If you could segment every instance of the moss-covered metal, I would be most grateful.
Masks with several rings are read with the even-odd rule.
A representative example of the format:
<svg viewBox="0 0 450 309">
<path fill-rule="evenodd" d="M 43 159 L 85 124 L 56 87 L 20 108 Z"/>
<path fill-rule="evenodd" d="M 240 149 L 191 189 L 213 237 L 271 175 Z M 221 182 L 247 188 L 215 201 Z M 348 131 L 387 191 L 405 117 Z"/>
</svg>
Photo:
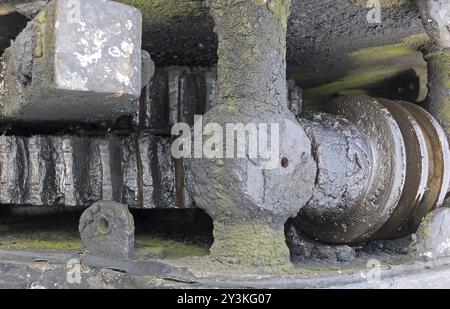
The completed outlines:
<svg viewBox="0 0 450 309">
<path fill-rule="evenodd" d="M 196 205 L 206 211 L 214 221 L 214 243 L 211 249 L 211 257 L 224 263 L 268 266 L 289 264 L 289 256 L 284 237 L 284 224 L 288 218 L 295 216 L 311 197 L 316 167 L 311 155 L 310 142 L 303 130 L 287 107 L 286 62 L 286 29 L 290 0 L 252 1 L 217 0 L 210 3 L 218 40 L 218 62 L 217 66 L 219 90 L 218 104 L 204 115 L 204 123 L 216 122 L 226 128 L 226 124 L 251 124 L 266 123 L 270 125 L 276 123 L 280 124 L 280 158 L 275 158 L 278 164 L 283 157 L 289 160 L 289 168 L 276 167 L 272 170 L 264 170 L 261 166 L 261 158 L 189 159 L 189 169 L 192 174 L 192 190 Z M 293 149 L 301 151 L 303 155 L 297 154 Z"/>
<path fill-rule="evenodd" d="M 438 121 L 444 128 L 446 130 L 447 136 L 450 136 L 450 50 L 439 48 L 435 46 L 431 46 L 424 50 L 424 57 L 428 65 L 428 88 L 429 90 L 426 102 L 426 106 L 429 111 Z"/>
</svg>

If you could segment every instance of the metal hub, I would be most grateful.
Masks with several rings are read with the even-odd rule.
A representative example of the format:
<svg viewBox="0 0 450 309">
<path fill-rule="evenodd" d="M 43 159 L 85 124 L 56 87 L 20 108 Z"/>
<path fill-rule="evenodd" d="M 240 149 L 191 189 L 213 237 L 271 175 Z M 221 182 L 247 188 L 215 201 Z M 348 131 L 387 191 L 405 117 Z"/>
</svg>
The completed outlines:
<svg viewBox="0 0 450 309">
<path fill-rule="evenodd" d="M 339 97 L 328 103 L 324 109 L 333 118 L 342 125 L 342 117 L 348 121 L 346 127 L 355 129 L 365 137 L 369 164 L 359 164 L 362 169 L 367 169 L 366 174 L 369 179 L 363 179 L 360 183 L 368 183 L 360 191 L 359 199 L 343 199 L 349 192 L 348 187 L 342 187 L 341 194 L 333 193 L 332 207 L 324 207 L 313 197 L 306 207 L 302 209 L 296 220 L 298 229 L 312 238 L 326 243 L 339 244 L 357 243 L 367 240 L 397 238 L 415 231 L 424 217 L 434 208 L 442 205 L 449 186 L 449 146 L 443 130 L 425 110 L 411 103 L 389 101 L 385 99 L 375 99 L 363 96 Z M 346 170 L 349 161 L 354 160 L 347 148 L 323 151 L 316 147 L 315 157 L 319 170 L 316 186 L 321 185 L 328 192 L 333 192 L 343 172 L 347 172 L 350 186 L 353 175 Z M 316 145 L 324 142 L 318 128 L 325 123 L 320 123 L 308 131 L 310 138 Z M 336 160 L 336 164 L 332 165 L 324 163 L 331 159 Z M 362 139 L 359 135 L 354 137 L 353 141 Z M 362 163 L 360 154 L 355 160 Z"/>
<path fill-rule="evenodd" d="M 398 236 L 403 236 L 415 231 L 425 216 L 432 210 L 442 205 L 449 190 L 450 172 L 450 157 L 448 140 L 444 131 L 435 119 L 427 112 L 419 106 L 406 102 L 401 102 L 401 105 L 410 112 L 417 121 L 424 135 L 427 146 L 429 162 L 428 179 L 426 189 L 419 204 L 414 209 L 404 228 L 400 232 Z"/>
</svg>

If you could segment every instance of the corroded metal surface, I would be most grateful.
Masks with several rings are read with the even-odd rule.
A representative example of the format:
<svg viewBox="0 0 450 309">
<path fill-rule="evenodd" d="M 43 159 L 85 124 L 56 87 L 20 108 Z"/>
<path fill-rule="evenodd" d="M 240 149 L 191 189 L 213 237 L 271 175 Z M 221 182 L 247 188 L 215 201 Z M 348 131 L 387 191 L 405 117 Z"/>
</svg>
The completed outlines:
<svg viewBox="0 0 450 309">
<path fill-rule="evenodd" d="M 405 102 L 400 103 L 413 115 L 424 133 L 425 140 L 427 141 L 429 162 L 430 166 L 428 178 L 427 188 L 419 207 L 413 213 L 406 226 L 406 230 L 403 234 L 413 231 L 418 227 L 424 217 L 433 209 L 442 205 L 449 190 L 450 172 L 450 150 L 448 140 L 444 131 L 434 118 L 423 109 L 416 105 Z"/>
<path fill-rule="evenodd" d="M 0 204 L 87 206 L 98 200 L 111 200 L 124 203 L 130 206 L 141 208 L 175 208 L 174 194 L 175 190 L 175 177 L 169 142 L 163 138 L 141 135 L 133 135 L 129 137 L 113 137 L 95 138 L 68 136 L 40 136 L 26 137 L 0 136 L 0 145 L 1 170 L 0 179 Z M 187 197 L 185 207 L 190 207 L 190 201 Z"/>
<path fill-rule="evenodd" d="M 301 120 L 313 144 L 313 153 L 318 169 L 313 196 L 306 207 L 302 209 L 294 222 L 298 230 L 314 239 L 333 244 L 357 243 L 373 239 L 394 239 L 403 237 L 415 232 L 426 215 L 433 209 L 442 205 L 449 190 L 450 170 L 449 166 L 450 158 L 449 145 L 444 130 L 430 114 L 420 107 L 412 103 L 391 101 L 384 99 L 374 99 L 362 96 L 338 98 L 324 108 L 331 114 L 314 113 Z"/>
<path fill-rule="evenodd" d="M 157 68 L 151 82 L 145 88 L 144 100 L 142 101 L 138 112 L 135 116 L 133 122 L 135 127 L 142 129 L 149 129 L 156 134 L 170 135 L 170 130 L 175 122 L 184 122 L 190 125 L 194 124 L 194 115 L 200 115 L 205 113 L 217 104 L 218 98 L 218 93 L 217 72 L 215 68 L 198 68 L 176 67 L 169 67 L 167 68 Z M 287 80 L 288 102 L 289 109 L 297 116 L 302 112 L 302 90 L 291 80 Z"/>
<path fill-rule="evenodd" d="M 135 207 L 148 208 L 187 207 L 192 204 L 185 191 L 184 162 L 171 158 L 169 139 L 141 133 L 148 130 L 160 136 L 169 135 L 171 126 L 178 122 L 193 123 L 194 114 L 206 114 L 204 119 L 221 124 L 227 123 L 274 122 L 281 124 L 281 150 L 278 169 L 262 171 L 259 159 L 245 158 L 234 161 L 210 160 L 189 161 L 192 192 L 197 204 L 215 219 L 215 243 L 212 254 L 233 263 L 248 263 L 258 265 L 277 265 L 285 263 L 286 251 L 283 241 L 283 223 L 305 205 L 298 219 L 299 229 L 313 238 L 331 244 L 356 243 L 375 238 L 392 238 L 414 231 L 427 212 L 443 203 L 450 184 L 448 143 L 444 132 L 432 117 L 413 105 L 363 97 L 338 98 L 325 107 L 326 114 L 318 113 L 300 120 L 306 131 L 294 119 L 301 111 L 301 94 L 292 82 L 286 86 L 286 43 L 284 38 L 288 29 L 288 0 L 237 2 L 229 0 L 215 0 L 210 4 L 219 40 L 219 79 L 213 70 L 174 68 L 162 69 L 146 89 L 132 123 L 138 133 L 127 137 L 104 137 L 100 138 L 34 135 L 30 137 L 4 136 L 0 137 L 0 204 L 58 205 L 87 205 L 100 199 L 116 200 Z M 114 11 L 125 6 L 106 7 L 97 17 L 91 5 L 106 3 L 98 0 L 83 3 L 79 10 L 80 18 L 74 21 L 66 0 L 54 0 L 50 6 L 28 25 L 4 56 L 0 68 L 0 99 L 6 119 L 44 120 L 79 119 L 87 121 L 133 114 L 140 89 L 141 77 L 147 83 L 151 74 L 140 75 L 140 41 L 134 26 L 140 17 L 136 10 L 125 10 L 119 15 L 127 20 L 113 25 L 112 30 L 126 37 L 106 37 L 102 31 Z M 448 17 L 438 8 L 449 1 L 424 1 L 430 15 L 425 25 L 431 37 L 442 46 L 448 39 Z M 83 36 L 69 41 L 65 33 L 82 32 Z M 111 71 L 118 73 L 112 80 L 105 81 Z M 440 51 L 438 55 L 448 61 L 448 54 Z M 147 62 L 144 74 L 153 71 Z M 432 65 L 430 82 L 434 82 Z M 47 54 L 55 52 L 54 59 Z"/>
<path fill-rule="evenodd" d="M 144 99 L 141 103 L 138 113 L 134 116 L 134 125 L 142 129 L 151 129 L 153 132 L 166 135 L 170 135 L 170 129 L 178 121 L 192 125 L 193 123 L 195 114 L 203 114 L 217 103 L 217 75 L 215 69 L 192 69 L 184 67 L 157 68 L 150 84 L 146 86 Z"/>
<path fill-rule="evenodd" d="M 211 250 L 211 254 L 227 263 L 247 264 L 265 266 L 279 266 L 288 262 L 289 255 L 284 238 L 284 224 L 288 218 L 295 216 L 310 198 L 312 193 L 315 169 L 310 142 L 304 131 L 288 108 L 286 76 L 286 31 L 290 0 L 258 1 L 243 1 L 215 0 L 210 3 L 219 43 L 218 52 L 218 79 L 219 91 L 217 104 L 204 115 L 204 123 L 216 123 L 223 129 L 228 124 L 256 125 L 256 132 L 248 133 L 255 139 L 264 130 L 269 137 L 274 134 L 279 136 L 279 151 L 270 158 L 273 162 L 272 168 L 264 168 L 266 160 L 261 153 L 255 155 L 250 152 L 250 143 L 244 137 L 245 154 L 241 156 L 207 158 L 207 157 L 187 159 L 191 180 L 192 195 L 197 206 L 207 212 L 214 220 L 215 241 Z M 227 144 L 227 148 L 238 139 L 232 131 L 232 138 Z M 273 124 L 279 124 L 279 133 L 273 129 Z M 260 123 L 266 124 L 265 130 Z"/>
<path fill-rule="evenodd" d="M 298 273 L 269 273 L 264 275 L 256 274 L 248 274 L 241 271 L 229 272 L 212 269 L 207 272 L 196 273 L 194 269 L 188 269 L 182 266 L 175 267 L 166 262 L 153 260 L 139 261 L 123 261 L 87 255 L 82 256 L 69 252 L 0 250 L 0 269 L 2 273 L 0 277 L 0 288 L 46 288 L 50 289 L 73 288 L 155 288 L 176 288 L 180 289 L 193 288 L 226 289 L 272 289 L 276 288 L 285 289 L 292 289 L 345 288 L 352 289 L 359 288 L 363 289 L 372 288 L 448 288 L 450 284 L 449 258 L 434 259 L 430 261 L 418 260 L 403 264 L 390 261 L 381 263 L 379 272 L 381 280 L 367 280 L 371 270 L 360 266 L 366 264 L 369 258 L 386 259 L 385 255 L 371 255 L 361 260 L 356 264 L 339 264 L 333 267 L 309 268 L 303 265 L 298 268 Z M 75 277 L 72 268 L 81 267 L 81 281 L 77 282 L 70 279 Z"/>
<path fill-rule="evenodd" d="M 5 155 L 5 165 L 13 166 L 10 170 L 11 175 L 4 179 L 4 195 L 0 200 L 1 204 L 17 204 L 24 203 L 34 205 L 89 205 L 89 203 L 102 198 L 114 200 L 138 207 L 155 207 L 160 208 L 175 207 L 175 173 L 184 174 L 179 161 L 175 165 L 170 154 L 170 129 L 174 122 L 182 121 L 191 125 L 195 114 L 203 114 L 217 103 L 217 75 L 215 69 L 192 69 L 181 67 L 157 69 L 153 80 L 145 87 L 139 110 L 133 117 L 134 132 L 142 132 L 149 130 L 160 137 L 141 138 L 140 144 L 149 144 L 148 140 L 158 140 L 157 144 L 149 150 L 144 146 L 138 159 L 136 150 L 137 144 L 132 137 L 82 138 L 67 135 L 57 136 L 43 136 L 23 137 L 3 136 L 1 147 L 10 147 L 17 149 L 16 143 L 24 144 L 22 153 L 32 152 L 32 155 Z M 64 177 L 62 164 L 53 167 L 52 159 L 64 156 L 69 163 L 74 154 L 70 145 L 72 140 L 81 143 L 100 143 L 100 146 L 91 146 L 95 148 L 101 147 L 105 160 L 117 162 L 112 168 L 116 174 L 123 175 L 124 189 L 120 189 L 116 183 L 111 183 L 110 177 L 85 175 L 77 181 L 82 184 L 84 179 L 90 179 L 93 188 L 89 190 L 75 188 L 73 182 Z M 32 189 L 27 189 L 25 184 L 19 185 L 21 174 L 32 173 L 25 170 L 19 173 L 20 169 L 28 168 L 31 164 L 23 162 L 24 158 L 40 164 L 33 172 L 39 183 Z M 298 114 L 301 110 L 301 90 L 290 81 L 289 86 L 290 107 Z M 48 182 L 46 186 L 40 182 L 40 173 L 56 178 L 55 182 L 65 182 L 64 198 L 59 196 Z M 97 161 L 98 151 L 93 152 L 88 149 L 83 160 Z M 183 193 L 185 207 L 190 207 L 191 201 L 187 194 Z M 91 179 L 102 179 L 102 194 L 98 193 L 97 181 Z M 0 65 L 0 92 L 2 83 L 2 65 Z M 57 146 L 61 141 L 66 141 L 65 148 Z M 128 140 L 118 146 L 118 140 Z M 106 151 L 112 142 L 112 151 Z M 118 156 L 124 156 L 123 160 L 118 161 Z M 153 183 L 152 177 L 156 178 L 158 183 Z M 143 168 L 138 168 L 140 160 Z M 150 156 L 157 159 L 146 159 Z"/>
<path fill-rule="evenodd" d="M 125 261 L 115 258 L 111 258 L 88 255 L 80 255 L 73 252 L 41 252 L 0 250 L 0 288 L 54 289 L 69 288 L 77 289 L 84 288 L 104 289 L 109 288 L 173 288 L 188 287 L 199 281 L 187 268 L 178 268 L 164 262 L 154 260 L 138 261 Z"/>
<path fill-rule="evenodd" d="M 373 236 L 386 222 L 397 205 L 402 192 L 405 180 L 406 160 L 405 145 L 399 128 L 393 117 L 377 100 L 362 96 L 342 97 L 330 102 L 324 109 L 331 114 L 346 118 L 365 138 L 368 144 L 370 167 L 368 165 L 370 178 L 368 185 L 365 189 L 359 203 L 351 205 L 344 205 L 343 214 L 335 215 L 335 211 L 329 212 L 319 218 L 309 215 L 308 206 L 299 212 L 299 221 L 298 226 L 300 230 L 314 239 L 318 239 L 324 242 L 334 244 L 341 244 L 364 241 Z M 331 170 L 325 171 L 330 175 L 341 172 L 340 165 L 334 165 Z M 332 179 L 327 185 L 331 187 L 334 185 Z M 319 171 L 321 163 L 319 158 L 318 165 Z"/>
<path fill-rule="evenodd" d="M 116 257 L 120 259 L 127 259 L 132 258 L 134 254 L 135 228 L 133 217 L 129 210 L 127 205 L 108 201 L 99 201 L 86 209 L 80 217 L 79 228 L 83 249 L 87 252 L 101 256 L 110 257 Z"/>
</svg>

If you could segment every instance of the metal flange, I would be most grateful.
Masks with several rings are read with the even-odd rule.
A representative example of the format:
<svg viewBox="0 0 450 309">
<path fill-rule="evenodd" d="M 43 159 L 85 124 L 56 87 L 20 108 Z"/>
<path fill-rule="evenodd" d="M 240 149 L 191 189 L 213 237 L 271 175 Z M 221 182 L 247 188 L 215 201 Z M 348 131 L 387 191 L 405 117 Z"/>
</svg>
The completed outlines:
<svg viewBox="0 0 450 309">
<path fill-rule="evenodd" d="M 405 183 L 406 167 L 406 157 L 405 144 L 399 127 L 393 116 L 380 102 L 375 99 L 364 96 L 353 96 L 349 97 L 340 97 L 329 102 L 325 107 L 325 112 L 347 119 L 360 132 L 365 136 L 368 144 L 370 161 L 368 186 L 362 192 L 363 196 L 361 202 L 350 205 L 341 205 L 345 212 L 338 218 L 331 212 L 325 212 L 319 221 L 314 214 L 320 205 L 309 203 L 299 214 L 297 218 L 298 228 L 308 236 L 326 243 L 335 244 L 344 244 L 360 242 L 369 239 L 387 222 L 398 203 Z M 340 174 L 340 166 L 336 165 L 334 170 L 328 170 L 328 174 Z M 316 157 L 319 170 L 321 159 Z M 331 180 L 328 184 L 331 188 L 334 184 Z M 314 141 L 314 136 L 310 137 Z"/>
<path fill-rule="evenodd" d="M 411 103 L 405 102 L 399 103 L 416 119 L 424 135 L 427 146 L 428 157 L 429 161 L 429 173 L 426 189 L 418 207 L 413 210 L 406 224 L 395 237 L 400 237 L 416 231 L 422 220 L 430 211 L 442 205 L 449 191 L 450 173 L 450 157 L 449 144 L 444 130 L 432 116 L 421 107 Z"/>
<path fill-rule="evenodd" d="M 444 130 L 431 115 L 418 105 L 407 102 L 396 102 L 380 99 L 382 103 L 394 116 L 401 129 L 406 144 L 407 156 L 407 177 L 405 186 L 399 203 L 388 222 L 383 226 L 374 238 L 381 239 L 391 239 L 400 238 L 415 232 L 426 215 L 435 208 L 442 205 L 449 190 L 450 172 L 450 161 L 449 144 Z"/>
</svg>

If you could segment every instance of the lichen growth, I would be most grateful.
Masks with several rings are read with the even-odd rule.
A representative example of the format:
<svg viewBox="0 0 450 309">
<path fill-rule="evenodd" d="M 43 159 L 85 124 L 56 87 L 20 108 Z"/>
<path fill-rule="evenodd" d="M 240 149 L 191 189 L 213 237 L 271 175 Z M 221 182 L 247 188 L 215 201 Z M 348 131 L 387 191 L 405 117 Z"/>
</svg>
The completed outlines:
<svg viewBox="0 0 450 309">
<path fill-rule="evenodd" d="M 417 54 L 419 49 L 428 42 L 428 36 L 424 35 L 415 35 L 409 36 L 405 38 L 399 43 L 395 44 L 391 44 L 367 48 L 352 52 L 348 55 L 350 59 L 353 63 L 366 63 L 386 60 L 387 59 L 397 57 L 402 57 L 410 55 Z"/>
<path fill-rule="evenodd" d="M 35 232 L 33 227 L 22 226 L 19 231 L 15 231 L 5 225 L 0 225 L 0 249 L 19 250 L 52 250 L 56 251 L 75 250 L 82 250 L 82 245 L 78 233 L 64 230 L 45 231 Z M 192 243 L 149 234 L 136 234 L 135 253 L 137 259 L 147 259 L 151 258 L 162 259 L 167 259 L 182 258 L 196 256 L 206 256 L 208 253 L 208 248 L 203 244 Z"/>
<path fill-rule="evenodd" d="M 81 241 L 77 232 L 70 230 L 58 230 L 58 228 L 42 231 L 37 227 L 32 224 L 20 224 L 16 227 L 12 227 L 1 225 L 0 228 L 0 249 L 30 250 L 34 249 L 39 250 L 81 250 Z"/>
<path fill-rule="evenodd" d="M 422 34 L 412 35 L 405 38 L 401 41 L 402 44 L 411 48 L 415 50 L 419 50 L 420 49 L 429 42 L 429 37 L 425 34 L 424 33 Z"/>
<path fill-rule="evenodd" d="M 22 239 L 16 238 L 18 239 L 7 241 L 0 241 L 0 249 L 21 250 L 30 250 L 34 249 L 39 250 L 81 250 L 81 242 L 78 240 L 52 240 L 30 239 Z"/>
<path fill-rule="evenodd" d="M 314 97 L 327 96 L 339 93 L 350 90 L 362 89 L 364 87 L 371 84 L 374 84 L 397 74 L 401 72 L 400 68 L 379 66 L 367 71 L 365 68 L 352 71 L 346 76 L 336 81 L 315 88 L 304 90 L 304 99 L 310 99 Z"/>
<path fill-rule="evenodd" d="M 343 67 L 342 76 L 332 80 L 327 76 L 326 72 L 315 72 L 313 75 L 309 73 L 305 74 L 291 74 L 290 78 L 293 78 L 298 84 L 311 83 L 311 79 L 325 81 L 322 85 L 310 87 L 309 90 L 307 86 L 304 92 L 305 106 L 311 105 L 311 102 L 316 102 L 335 94 L 351 92 L 363 92 L 373 85 L 385 80 L 393 77 L 400 73 L 413 68 L 424 81 L 426 80 L 426 64 L 419 49 L 427 43 L 428 39 L 426 35 L 412 35 L 405 38 L 400 42 L 396 44 L 391 44 L 366 48 L 349 53 L 340 65 Z M 426 94 L 425 82 L 422 82 L 421 89 L 418 100 L 423 100 Z"/>
<path fill-rule="evenodd" d="M 37 33 L 35 46 L 34 53 L 34 57 L 38 58 L 42 57 L 44 52 L 44 48 L 43 43 L 44 45 L 44 39 L 45 29 L 47 25 L 48 12 L 49 11 L 45 10 L 38 15 L 37 19 L 39 27 L 39 33 Z"/>
<path fill-rule="evenodd" d="M 196 256 L 206 256 L 209 252 L 207 248 L 194 243 L 190 243 L 178 240 L 170 239 L 162 237 L 147 235 L 137 235 L 135 244 L 136 248 L 135 253 L 137 259 L 146 259 L 150 258 L 163 259 L 167 259 L 182 258 Z"/>
<path fill-rule="evenodd" d="M 214 221 L 214 243 L 211 249 L 211 258 L 224 263 L 238 265 L 250 265 L 258 267 L 262 266 L 276 268 L 289 266 L 289 251 L 285 241 L 284 227 L 272 228 L 265 223 L 251 222 L 241 222 L 225 223 L 218 221 Z"/>
</svg>

